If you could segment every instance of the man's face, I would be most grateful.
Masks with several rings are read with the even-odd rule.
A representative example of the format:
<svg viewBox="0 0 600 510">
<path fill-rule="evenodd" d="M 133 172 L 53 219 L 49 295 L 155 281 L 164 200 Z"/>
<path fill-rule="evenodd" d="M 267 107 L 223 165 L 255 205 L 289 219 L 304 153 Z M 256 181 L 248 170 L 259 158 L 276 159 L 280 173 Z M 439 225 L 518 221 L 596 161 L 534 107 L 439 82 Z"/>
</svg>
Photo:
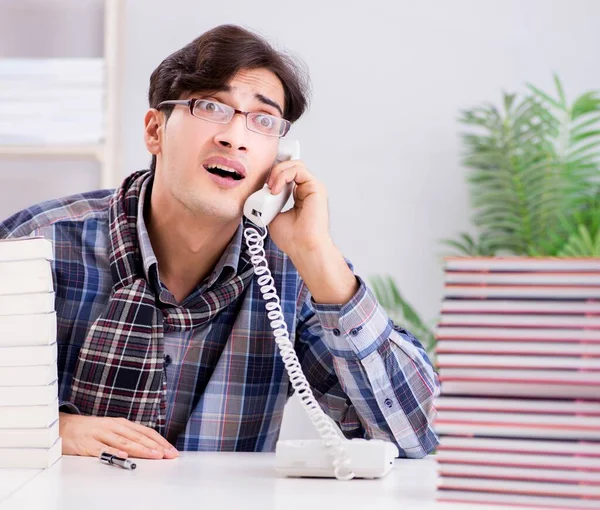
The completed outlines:
<svg viewBox="0 0 600 510">
<path fill-rule="evenodd" d="M 248 196 L 263 186 L 275 161 L 279 139 L 247 130 L 245 116 L 236 114 L 229 124 L 217 124 L 192 116 L 187 106 L 175 106 L 166 124 L 164 114 L 156 112 L 156 118 L 158 123 L 156 147 L 157 161 L 155 188 L 177 201 L 194 214 L 202 214 L 226 221 L 232 221 L 240 218 L 243 212 L 243 205 Z M 241 111 L 265 113 L 281 117 L 284 106 L 284 91 L 280 80 L 271 72 L 265 69 L 241 70 L 231 81 L 227 90 L 207 95 L 199 93 L 185 95 L 182 99 L 195 97 L 208 99 L 229 105 Z M 214 170 L 215 165 L 239 169 L 246 176 L 239 180 L 219 176 Z"/>
</svg>

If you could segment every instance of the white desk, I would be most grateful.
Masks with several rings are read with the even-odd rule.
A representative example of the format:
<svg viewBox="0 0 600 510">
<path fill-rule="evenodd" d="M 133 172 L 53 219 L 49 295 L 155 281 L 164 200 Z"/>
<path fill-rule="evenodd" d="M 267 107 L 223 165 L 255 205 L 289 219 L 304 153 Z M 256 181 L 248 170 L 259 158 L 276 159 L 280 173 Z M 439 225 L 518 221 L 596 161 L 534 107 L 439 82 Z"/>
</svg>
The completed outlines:
<svg viewBox="0 0 600 510">
<path fill-rule="evenodd" d="M 278 477 L 274 467 L 274 453 L 195 453 L 184 452 L 178 459 L 156 461 L 140 460 L 136 470 L 130 471 L 103 464 L 98 459 L 66 456 L 51 468 L 36 476 L 0 504 L 1 510 L 102 510 L 117 508 L 130 510 L 211 508 L 243 510 L 250 509 L 313 510 L 347 508 L 397 510 L 465 509 L 465 506 L 434 502 L 436 476 L 433 458 L 420 460 L 398 459 L 392 472 L 382 479 L 341 482 L 333 479 L 295 479 Z M 472 509 L 480 509 L 484 506 L 468 505 Z"/>
<path fill-rule="evenodd" d="M 41 473 L 42 469 L 20 469 L 18 470 L 0 469 L 0 503 L 27 483 L 37 475 Z"/>
</svg>

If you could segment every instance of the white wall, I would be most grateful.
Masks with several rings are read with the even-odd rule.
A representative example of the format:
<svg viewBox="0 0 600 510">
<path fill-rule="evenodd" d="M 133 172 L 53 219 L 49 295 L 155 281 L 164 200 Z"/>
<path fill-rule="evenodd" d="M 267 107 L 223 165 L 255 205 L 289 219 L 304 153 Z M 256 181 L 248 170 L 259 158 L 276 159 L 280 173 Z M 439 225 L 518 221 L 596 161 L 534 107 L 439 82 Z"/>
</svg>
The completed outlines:
<svg viewBox="0 0 600 510">
<path fill-rule="evenodd" d="M 307 116 L 298 122 L 289 135 L 301 141 L 303 156 L 311 170 L 325 182 L 330 194 L 331 226 L 334 239 L 363 275 L 383 271 L 395 276 L 406 296 L 428 320 L 434 320 L 439 306 L 442 282 L 440 240 L 468 227 L 470 215 L 464 169 L 459 164 L 458 111 L 487 99 L 498 103 L 502 89 L 513 91 L 528 81 L 551 89 L 552 72 L 559 72 L 570 97 L 589 88 L 600 88 L 600 67 L 598 63 L 600 2 L 592 0 L 463 0 L 443 1 L 373 0 L 368 2 L 307 0 L 295 3 L 270 0 L 206 3 L 189 0 L 127 0 L 123 114 L 123 167 L 129 172 L 146 166 L 149 160 L 142 142 L 143 116 L 147 106 L 148 76 L 163 58 L 218 23 L 236 23 L 260 31 L 275 43 L 294 51 L 308 63 L 313 83 L 313 105 Z M 306 425 L 286 420 L 285 435 L 302 435 Z M 58 171 L 53 178 L 71 192 L 73 175 L 62 179 Z M 0 183 L 7 185 L 3 173 L 10 170 L 0 162 Z M 0 19 L 0 35 L 6 22 Z"/>
<path fill-rule="evenodd" d="M 273 0 L 216 2 L 206 6 L 191 0 L 129 0 L 127 6 L 126 66 L 124 96 L 124 167 L 131 171 L 146 165 L 149 159 L 142 144 L 142 118 L 147 106 L 148 76 L 163 58 L 214 25 L 230 22 L 256 29 L 275 43 L 295 52 L 308 63 L 313 83 L 313 101 L 311 111 L 295 125 L 289 136 L 299 139 L 307 166 L 325 182 L 330 194 L 331 224 L 334 239 L 362 274 L 387 271 L 396 277 L 404 293 L 427 319 L 434 319 L 438 309 L 442 277 L 439 257 L 444 251 L 438 240 L 468 227 L 469 210 L 464 174 L 459 162 L 458 111 L 484 100 L 498 101 L 502 90 L 516 90 L 527 80 L 550 89 L 553 71 L 559 72 L 571 97 L 582 90 L 600 87 L 600 68 L 598 64 L 600 1 L 503 0 L 482 2 L 477 0 L 429 1 L 305 1 L 294 4 Z"/>
</svg>

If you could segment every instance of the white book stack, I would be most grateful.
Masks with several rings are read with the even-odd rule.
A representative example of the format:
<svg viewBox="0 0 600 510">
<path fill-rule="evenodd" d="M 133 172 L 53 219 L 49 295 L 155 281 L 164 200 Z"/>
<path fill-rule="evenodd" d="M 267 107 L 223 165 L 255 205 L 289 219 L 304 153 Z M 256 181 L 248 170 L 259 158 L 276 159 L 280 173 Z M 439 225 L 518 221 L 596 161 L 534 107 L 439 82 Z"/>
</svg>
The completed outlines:
<svg viewBox="0 0 600 510">
<path fill-rule="evenodd" d="M 10 240 L 0 240 L 0 468 L 47 468 L 60 458 L 62 446 L 58 428 L 58 401 L 56 320 L 51 263 L 53 252 L 51 242 L 40 237 Z"/>
<path fill-rule="evenodd" d="M 512 505 L 536 508 L 600 508 L 600 259 L 536 258 L 451 258 L 447 258 L 444 297 L 440 322 L 436 331 L 436 354 L 442 392 L 437 404 L 436 430 L 441 437 L 437 454 L 439 478 L 437 500 L 449 502 Z"/>
<path fill-rule="evenodd" d="M 104 60 L 100 58 L 63 58 L 43 59 L 26 58 L 22 59 L 0 59 L 0 145 L 71 145 L 100 143 L 104 138 L 105 109 L 104 104 Z"/>
</svg>

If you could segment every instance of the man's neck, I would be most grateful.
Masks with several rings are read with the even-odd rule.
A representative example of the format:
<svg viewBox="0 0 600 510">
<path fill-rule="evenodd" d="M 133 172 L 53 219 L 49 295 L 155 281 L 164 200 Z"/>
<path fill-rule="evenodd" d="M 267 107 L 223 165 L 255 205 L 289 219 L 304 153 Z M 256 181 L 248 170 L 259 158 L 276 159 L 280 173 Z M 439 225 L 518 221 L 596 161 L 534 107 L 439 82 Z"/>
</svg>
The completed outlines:
<svg viewBox="0 0 600 510">
<path fill-rule="evenodd" d="M 152 246 L 159 265 L 161 280 L 180 304 L 193 290 L 202 281 L 211 273 L 232 239 L 240 222 L 223 223 L 215 220 L 215 218 L 194 214 L 178 202 L 163 199 L 159 194 L 152 192 L 149 206 L 144 213 L 146 225 Z"/>
</svg>

